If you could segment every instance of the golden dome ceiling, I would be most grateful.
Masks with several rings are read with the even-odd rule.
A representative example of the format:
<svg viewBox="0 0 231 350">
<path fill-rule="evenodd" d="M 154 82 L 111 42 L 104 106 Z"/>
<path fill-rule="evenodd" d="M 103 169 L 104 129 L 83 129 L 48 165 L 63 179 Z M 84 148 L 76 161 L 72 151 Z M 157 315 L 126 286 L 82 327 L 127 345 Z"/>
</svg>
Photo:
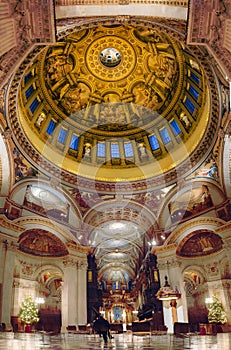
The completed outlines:
<svg viewBox="0 0 231 350">
<path fill-rule="evenodd" d="M 33 146 L 33 151 L 25 149 L 25 153 L 35 162 L 49 172 L 60 177 L 71 184 L 76 185 L 76 176 L 98 181 L 119 182 L 136 181 L 164 177 L 164 184 L 171 182 L 177 172 L 190 173 L 195 166 L 195 152 L 198 162 L 208 150 L 200 146 L 209 122 L 210 98 L 203 69 L 196 58 L 173 36 L 161 27 L 141 22 L 137 25 L 119 24 L 115 25 L 103 22 L 96 25 L 76 27 L 62 36 L 56 44 L 45 48 L 39 52 L 22 79 L 19 97 L 20 107 L 18 111 L 19 123 L 25 139 Z M 21 142 L 18 135 L 17 142 Z"/>
<path fill-rule="evenodd" d="M 63 184 L 67 184 L 80 192 L 86 190 L 94 196 L 94 192 L 110 193 L 117 192 L 118 196 L 113 204 L 113 210 L 103 207 L 106 212 L 104 221 L 97 205 L 84 219 L 87 228 L 88 221 L 97 228 L 91 230 L 88 243 L 95 247 L 95 251 L 99 264 L 99 276 L 112 281 L 115 275 L 122 280 L 134 279 L 138 258 L 144 243 L 144 238 L 149 242 L 152 235 L 154 218 L 149 221 L 144 209 L 135 205 L 132 199 L 130 204 L 120 201 L 119 195 L 125 193 L 129 196 L 134 192 L 167 187 L 182 178 L 192 173 L 203 161 L 209 153 L 215 141 L 218 126 L 219 104 L 218 91 L 212 70 L 207 63 L 203 54 L 197 47 L 186 47 L 183 33 L 167 24 L 137 19 L 119 23 L 109 18 L 93 20 L 70 27 L 57 35 L 58 41 L 49 46 L 36 45 L 21 64 L 9 84 L 8 122 L 12 130 L 14 142 L 30 163 L 35 165 L 38 170 L 52 178 L 59 178 Z M 24 251 L 28 251 L 30 243 L 27 239 L 20 245 Z M 54 246 L 53 237 L 48 237 L 49 245 Z M 66 254 L 62 248 L 54 254 Z M 142 221 L 142 225 L 138 219 L 138 213 Z"/>
</svg>

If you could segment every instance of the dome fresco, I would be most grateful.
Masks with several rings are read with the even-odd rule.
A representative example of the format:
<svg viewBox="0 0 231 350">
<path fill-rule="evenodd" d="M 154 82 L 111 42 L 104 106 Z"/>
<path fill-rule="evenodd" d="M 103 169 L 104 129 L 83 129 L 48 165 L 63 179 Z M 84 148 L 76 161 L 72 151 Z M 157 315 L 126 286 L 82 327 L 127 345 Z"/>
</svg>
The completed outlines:
<svg viewBox="0 0 231 350">
<path fill-rule="evenodd" d="M 158 290 L 166 281 L 179 292 L 177 306 L 181 321 L 205 322 L 204 300 L 208 293 L 208 285 L 222 284 L 221 295 L 227 296 L 228 287 L 222 282 L 230 278 L 229 256 L 230 184 L 230 168 L 227 164 L 230 154 L 230 85 L 228 45 L 225 23 L 219 28 L 219 39 L 213 28 L 218 20 L 225 17 L 227 13 L 219 13 L 219 6 L 213 3 L 206 6 L 160 2 L 122 6 L 100 6 L 100 17 L 95 4 L 70 5 L 73 0 L 42 3 L 33 0 L 18 2 L 17 6 L 5 2 L 6 16 L 11 15 L 9 33 L 14 41 L 5 41 L 2 50 L 11 45 L 17 44 L 2 56 L 0 78 L 2 82 L 1 99 L 1 147 L 0 182 L 2 193 L 1 224 L 3 252 L 9 250 L 10 258 L 3 262 L 3 273 L 11 272 L 9 283 L 3 286 L 3 307 L 7 323 L 16 315 L 17 308 L 26 290 L 45 299 L 45 306 L 49 314 L 60 310 L 61 330 L 71 325 L 91 324 L 95 311 L 104 313 L 110 322 L 130 324 L 137 319 L 155 317 Z M 163 308 L 165 320 L 170 321 L 167 308 Z M 205 16 L 210 26 L 203 26 Z M 160 320 L 158 312 L 157 326 L 159 331 Z"/>
<path fill-rule="evenodd" d="M 27 138 L 44 159 L 54 164 L 54 172 L 58 171 L 61 177 L 65 173 L 74 176 L 72 183 L 76 182 L 76 175 L 95 180 L 112 181 L 133 181 L 160 176 L 186 163 L 187 172 L 192 168 L 193 162 L 188 161 L 188 156 L 194 152 L 199 145 L 209 120 L 208 116 L 209 98 L 203 71 L 195 58 L 175 39 L 155 26 L 149 27 L 141 22 L 139 26 L 127 25 L 100 25 L 86 29 L 80 28 L 65 36 L 58 42 L 43 49 L 38 55 L 22 79 L 20 97 L 20 123 Z M 112 57 L 115 61 L 111 64 L 106 61 Z M 40 157 L 40 166 L 44 165 Z"/>
<path fill-rule="evenodd" d="M 169 26 L 154 21 L 150 22 L 136 18 L 115 25 L 112 20 L 98 19 L 70 27 L 58 33 L 58 41 L 52 44 L 36 46 L 19 66 L 9 85 L 9 98 L 8 115 L 14 141 L 28 162 L 51 180 L 53 184 L 59 183 L 67 187 L 84 214 L 84 226 L 90 232 L 77 235 L 81 244 L 93 246 L 99 266 L 99 277 L 104 279 L 107 271 L 120 271 L 134 279 L 137 267 L 136 262 L 142 252 L 143 245 L 150 243 L 158 226 L 156 219 L 157 208 L 163 191 L 190 175 L 203 163 L 215 142 L 219 109 L 217 88 L 213 73 L 205 62 L 199 49 L 186 46 L 183 34 Z M 24 204 L 28 208 L 39 210 L 50 218 L 57 218 L 67 224 L 73 213 L 65 200 L 61 200 L 58 208 L 50 210 L 42 190 L 38 198 L 34 196 L 35 187 L 29 186 Z M 142 203 L 147 205 L 146 211 L 135 205 L 138 196 L 140 201 L 143 192 Z M 110 194 L 109 205 L 103 206 L 105 194 Z M 46 204 L 45 211 L 41 211 L 40 200 Z M 174 211 L 170 215 L 178 220 L 178 212 Z M 113 227 L 115 220 L 124 227 Z"/>
</svg>

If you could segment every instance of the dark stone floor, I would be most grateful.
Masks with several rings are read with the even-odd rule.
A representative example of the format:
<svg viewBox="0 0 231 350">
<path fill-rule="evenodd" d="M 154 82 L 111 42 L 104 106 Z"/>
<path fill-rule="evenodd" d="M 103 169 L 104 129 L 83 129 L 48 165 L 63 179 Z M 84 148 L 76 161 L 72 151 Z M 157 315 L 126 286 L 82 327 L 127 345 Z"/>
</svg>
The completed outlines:
<svg viewBox="0 0 231 350">
<path fill-rule="evenodd" d="M 45 349 L 66 350 L 74 350 L 78 349 L 83 350 L 98 350 L 102 349 L 129 350 L 182 350 L 186 349 L 197 350 L 231 350 L 231 333 L 223 333 L 215 335 L 194 335 L 189 338 L 177 338 L 172 335 L 148 335 L 142 336 L 132 335 L 131 333 L 119 334 L 115 334 L 113 339 L 112 339 L 105 348 L 102 337 L 100 339 L 97 335 L 71 334 L 64 334 L 56 336 L 51 336 L 34 333 L 35 334 L 17 333 L 4 333 L 0 333 L 0 350 L 41 350 Z"/>
</svg>

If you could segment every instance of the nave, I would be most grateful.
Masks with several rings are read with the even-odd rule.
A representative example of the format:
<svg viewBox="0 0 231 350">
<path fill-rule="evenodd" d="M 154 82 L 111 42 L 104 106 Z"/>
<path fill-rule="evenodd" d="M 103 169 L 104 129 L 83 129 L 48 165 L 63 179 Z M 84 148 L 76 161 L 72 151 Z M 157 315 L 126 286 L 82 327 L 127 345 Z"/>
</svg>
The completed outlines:
<svg viewBox="0 0 231 350">
<path fill-rule="evenodd" d="M 98 350 L 102 349 L 129 350 L 182 350 L 186 349 L 195 350 L 209 350 L 207 349 L 218 350 L 222 349 L 226 350 L 231 349 L 231 333 L 223 333 L 215 335 L 206 335 L 202 336 L 198 335 L 194 335 L 187 339 L 177 338 L 172 335 L 150 336 L 137 336 L 130 333 L 122 334 L 116 334 L 109 344 L 105 347 L 102 339 L 95 335 L 85 335 L 81 334 L 75 335 L 65 335 L 48 337 L 47 335 L 38 334 L 14 333 L 5 333 L 0 336 L 0 350 L 42 350 L 46 349 L 51 350 Z"/>
</svg>

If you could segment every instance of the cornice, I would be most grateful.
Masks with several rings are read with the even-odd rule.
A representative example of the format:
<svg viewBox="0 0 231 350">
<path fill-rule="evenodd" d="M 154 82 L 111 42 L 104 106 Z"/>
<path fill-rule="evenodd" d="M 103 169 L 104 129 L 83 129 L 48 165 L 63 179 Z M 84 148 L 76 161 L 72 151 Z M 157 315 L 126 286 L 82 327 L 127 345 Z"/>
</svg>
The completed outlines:
<svg viewBox="0 0 231 350">
<path fill-rule="evenodd" d="M 18 218 L 18 222 L 24 226 L 24 229 L 33 224 L 36 224 L 37 226 L 44 225 L 47 229 L 47 230 L 51 229 L 54 230 L 63 236 L 66 240 L 70 240 L 70 238 L 74 239 L 76 237 L 73 237 L 70 233 L 66 231 L 59 225 L 55 222 L 43 218 L 37 217 L 32 218 L 30 217 L 21 217 L 19 220 Z"/>
<path fill-rule="evenodd" d="M 72 251 L 84 254 L 87 254 L 91 252 L 91 248 L 90 247 L 78 245 L 72 242 L 68 242 L 66 245 L 67 248 Z"/>
<path fill-rule="evenodd" d="M 221 233 L 227 231 L 225 230 L 230 230 L 231 228 L 231 221 L 230 221 L 226 223 L 222 226 L 215 229 L 216 233 Z"/>
<path fill-rule="evenodd" d="M 12 230 L 16 232 L 20 232 L 20 233 L 24 231 L 24 228 L 18 224 L 14 222 L 10 221 L 9 221 L 4 217 L 6 216 L 2 216 L 1 218 L 0 216 L 0 227 Z"/>
<path fill-rule="evenodd" d="M 169 252 L 170 253 L 171 251 L 175 253 L 176 250 L 178 245 L 177 243 L 171 243 L 167 245 L 157 246 L 154 248 L 153 249 L 153 253 L 157 254 L 157 255 Z"/>
<path fill-rule="evenodd" d="M 198 231 L 198 227 L 202 227 L 199 225 L 203 225 L 203 229 L 205 225 L 213 226 L 213 230 L 215 231 L 216 230 L 217 232 L 217 227 L 218 227 L 224 224 L 224 221 L 220 219 L 216 218 L 210 218 L 204 217 L 202 218 L 196 218 L 186 222 L 179 227 L 171 233 L 169 237 L 165 241 L 164 245 L 168 245 L 179 239 L 186 231 L 191 231 L 192 233 L 194 229 Z"/>
</svg>

